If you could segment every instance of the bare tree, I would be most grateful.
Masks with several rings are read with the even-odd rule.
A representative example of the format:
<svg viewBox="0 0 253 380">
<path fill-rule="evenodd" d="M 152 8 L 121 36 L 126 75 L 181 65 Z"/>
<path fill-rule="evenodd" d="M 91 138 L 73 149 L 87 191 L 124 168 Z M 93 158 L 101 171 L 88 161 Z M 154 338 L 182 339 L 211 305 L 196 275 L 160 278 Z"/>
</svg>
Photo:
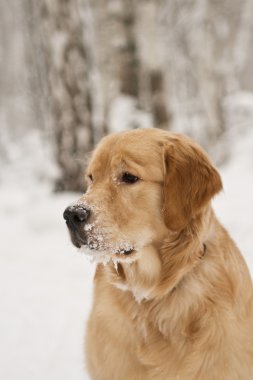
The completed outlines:
<svg viewBox="0 0 253 380">
<path fill-rule="evenodd" d="M 155 127 L 168 128 L 170 127 L 170 114 L 168 104 L 166 100 L 166 87 L 163 63 L 163 39 L 160 34 L 159 15 L 160 9 L 158 3 L 152 0 L 138 1 L 136 22 L 137 33 L 138 55 L 140 61 L 139 68 L 139 105 L 151 113 L 153 118 L 153 124 Z"/>
<path fill-rule="evenodd" d="M 10 142 L 20 142 L 20 139 L 33 128 L 41 129 L 43 126 L 42 118 L 38 116 L 37 110 L 39 96 L 35 96 L 35 92 L 38 94 L 37 88 L 31 87 L 31 76 L 34 80 L 33 83 L 38 83 L 38 78 L 33 69 L 33 63 L 28 59 L 27 50 L 32 51 L 30 44 L 30 38 L 31 34 L 27 30 L 27 17 L 31 16 L 30 8 L 26 15 L 26 2 L 17 2 L 13 0 L 8 1 L 4 0 L 0 2 L 0 127 L 1 131 L 0 136 L 0 155 L 7 161 L 9 156 L 9 148 Z M 36 35 L 37 29 L 33 29 L 33 35 Z"/>
<path fill-rule="evenodd" d="M 24 36 L 26 42 L 24 47 L 25 53 L 25 63 L 27 68 L 28 90 L 33 112 L 36 122 L 36 127 L 44 130 L 51 135 L 50 131 L 51 123 L 52 122 L 50 112 L 48 112 L 49 106 L 49 83 L 47 73 L 47 66 L 46 57 L 44 53 L 42 21 L 40 12 L 41 10 L 41 5 L 31 0 L 24 0 L 22 10 L 23 17 L 21 26 Z"/>
<path fill-rule="evenodd" d="M 85 42 L 83 35 L 79 9 L 75 0 L 45 0 L 43 5 L 42 16 L 44 21 L 45 41 L 45 47 L 47 51 L 52 106 L 54 121 L 57 160 L 62 173 L 57 185 L 57 189 L 72 190 L 82 190 L 84 185 L 83 174 L 84 159 L 87 153 L 92 150 L 94 143 L 94 132 L 92 122 L 92 102 L 89 75 L 89 64 Z"/>
</svg>

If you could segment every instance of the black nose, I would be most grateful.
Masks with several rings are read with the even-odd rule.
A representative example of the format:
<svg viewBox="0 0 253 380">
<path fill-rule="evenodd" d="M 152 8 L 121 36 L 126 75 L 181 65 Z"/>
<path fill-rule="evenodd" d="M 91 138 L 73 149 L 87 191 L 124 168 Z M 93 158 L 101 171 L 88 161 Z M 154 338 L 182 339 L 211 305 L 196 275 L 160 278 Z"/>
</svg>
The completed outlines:
<svg viewBox="0 0 253 380">
<path fill-rule="evenodd" d="M 63 217 L 66 221 L 67 226 L 71 229 L 74 230 L 81 226 L 81 225 L 86 223 L 90 215 L 90 211 L 91 210 L 86 207 L 78 205 L 73 205 L 75 206 L 70 206 L 66 208 L 63 214 Z"/>
</svg>

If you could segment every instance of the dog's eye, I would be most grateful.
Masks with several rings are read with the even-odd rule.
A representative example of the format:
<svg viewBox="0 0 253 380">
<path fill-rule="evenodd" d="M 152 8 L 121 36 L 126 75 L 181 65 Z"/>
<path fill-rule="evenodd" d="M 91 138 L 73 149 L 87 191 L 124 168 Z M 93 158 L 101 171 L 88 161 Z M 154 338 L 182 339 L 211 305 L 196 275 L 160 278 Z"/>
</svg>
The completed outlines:
<svg viewBox="0 0 253 380">
<path fill-rule="evenodd" d="M 130 184 L 136 183 L 139 179 L 138 177 L 128 172 L 125 172 L 122 174 L 121 181 L 122 182 Z"/>
</svg>

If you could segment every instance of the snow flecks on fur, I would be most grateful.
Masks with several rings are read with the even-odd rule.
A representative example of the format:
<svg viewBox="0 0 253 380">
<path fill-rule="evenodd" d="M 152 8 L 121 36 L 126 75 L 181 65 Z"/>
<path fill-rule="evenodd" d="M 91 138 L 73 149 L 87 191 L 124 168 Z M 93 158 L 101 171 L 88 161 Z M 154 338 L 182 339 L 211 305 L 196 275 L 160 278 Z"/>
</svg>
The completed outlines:
<svg viewBox="0 0 253 380">
<path fill-rule="evenodd" d="M 94 226 L 93 224 L 86 224 L 84 228 L 85 231 L 91 231 Z"/>
<path fill-rule="evenodd" d="M 139 258 L 144 247 L 149 245 L 152 241 L 152 237 L 150 231 L 144 231 L 135 234 L 135 243 L 132 243 L 129 238 L 119 231 L 117 231 L 117 241 L 112 240 L 112 236 L 113 226 L 105 228 L 100 227 L 98 222 L 86 224 L 85 229 L 87 240 L 87 244 L 81 247 L 79 251 L 85 254 L 91 262 L 102 263 L 105 265 L 111 261 L 112 261 L 117 272 L 117 264 L 121 262 L 127 263 L 131 263 L 135 261 Z"/>
<path fill-rule="evenodd" d="M 90 262 L 98 263 L 102 263 L 105 265 L 110 261 L 112 261 L 117 271 L 117 264 L 122 261 L 127 262 L 131 262 L 137 259 L 137 253 L 131 244 L 124 242 L 124 249 L 123 245 L 113 244 L 110 245 L 101 249 L 99 246 L 98 242 L 92 242 L 87 245 L 85 245 L 80 248 L 80 252 L 86 255 Z M 129 254 L 129 256 L 125 255 L 125 251 L 134 250 L 134 253 Z"/>
<path fill-rule="evenodd" d="M 81 252 L 85 254 L 88 259 L 91 263 L 103 263 L 103 265 L 106 265 L 110 260 L 111 259 L 109 255 L 106 255 L 103 251 L 99 251 L 94 249 L 91 249 L 87 246 L 82 246 L 80 250 L 81 250 Z"/>
<path fill-rule="evenodd" d="M 138 243 L 133 244 L 126 239 L 128 238 L 121 236 L 117 242 L 109 242 L 106 238 L 106 234 L 103 234 L 103 229 L 95 231 L 94 232 L 95 224 L 91 224 L 86 226 L 86 231 L 93 233 L 87 237 L 87 245 L 83 245 L 79 250 L 79 252 L 84 253 L 91 262 L 99 263 L 103 263 L 105 265 L 111 261 L 117 271 L 117 267 L 118 263 L 122 262 L 127 263 L 131 263 L 135 261 L 140 257 L 143 247 L 150 243 L 150 239 L 148 239 L 148 234 L 143 236 L 138 239 Z"/>
</svg>

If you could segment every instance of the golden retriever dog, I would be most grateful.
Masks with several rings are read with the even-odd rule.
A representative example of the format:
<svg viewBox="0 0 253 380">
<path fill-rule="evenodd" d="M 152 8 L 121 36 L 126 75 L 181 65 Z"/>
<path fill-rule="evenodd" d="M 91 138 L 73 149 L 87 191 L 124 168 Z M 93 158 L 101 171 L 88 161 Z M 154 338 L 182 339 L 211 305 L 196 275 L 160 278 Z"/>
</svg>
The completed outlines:
<svg viewBox="0 0 253 380">
<path fill-rule="evenodd" d="M 211 206 L 211 199 L 223 188 L 220 175 L 202 149 L 188 137 L 155 129 L 141 129 L 110 135 L 102 139 L 95 151 L 87 169 L 88 190 L 80 199 L 65 210 L 64 215 L 73 243 L 98 262 L 95 277 L 93 306 L 87 327 L 85 355 L 90 378 L 94 380 L 253 380 L 253 289 L 248 269 L 237 247 L 227 232 L 217 219 Z"/>
</svg>

